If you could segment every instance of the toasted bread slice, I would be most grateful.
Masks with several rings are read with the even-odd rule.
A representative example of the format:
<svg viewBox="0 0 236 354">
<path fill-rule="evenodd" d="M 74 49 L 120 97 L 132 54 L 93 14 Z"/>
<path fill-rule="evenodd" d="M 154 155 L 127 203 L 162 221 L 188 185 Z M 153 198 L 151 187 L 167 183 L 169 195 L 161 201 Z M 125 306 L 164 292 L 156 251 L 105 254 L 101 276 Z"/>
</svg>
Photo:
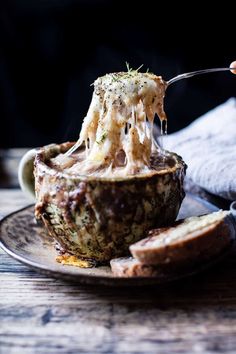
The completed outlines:
<svg viewBox="0 0 236 354">
<path fill-rule="evenodd" d="M 119 257 L 121 258 L 116 258 L 111 260 L 110 263 L 112 272 L 115 276 L 120 277 L 153 277 L 160 276 L 160 270 L 155 266 L 150 265 L 146 265 L 140 262 L 132 257 Z"/>
<path fill-rule="evenodd" d="M 220 211 L 197 217 L 191 217 L 177 222 L 171 227 L 163 229 L 155 229 L 150 231 L 148 237 L 130 246 L 130 251 L 134 258 L 146 265 L 180 264 L 185 263 L 195 263 L 210 259 L 218 254 L 229 246 L 235 236 L 235 231 L 231 221 L 226 220 L 229 212 L 220 210 Z"/>
</svg>

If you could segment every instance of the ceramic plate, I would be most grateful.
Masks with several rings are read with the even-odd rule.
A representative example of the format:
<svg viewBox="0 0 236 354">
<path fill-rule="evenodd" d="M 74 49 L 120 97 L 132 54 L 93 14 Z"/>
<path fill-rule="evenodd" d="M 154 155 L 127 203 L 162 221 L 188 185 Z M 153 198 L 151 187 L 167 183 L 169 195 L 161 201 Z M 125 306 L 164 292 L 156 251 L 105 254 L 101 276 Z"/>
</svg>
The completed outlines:
<svg viewBox="0 0 236 354">
<path fill-rule="evenodd" d="M 55 259 L 58 254 L 54 248 L 50 238 L 41 226 L 37 225 L 34 219 L 34 207 L 30 206 L 13 213 L 4 218 L 0 224 L 0 245 L 8 254 L 21 262 L 30 266 L 39 271 L 54 277 L 68 279 L 81 283 L 94 284 L 102 284 L 116 286 L 120 286 L 158 284 L 178 279 L 200 271 L 203 268 L 191 269 L 180 274 L 162 274 L 158 277 L 152 278 L 117 278 L 113 276 L 108 266 L 103 266 L 92 268 L 81 268 L 72 266 L 64 265 L 57 263 Z M 182 218 L 212 212 L 218 210 L 215 206 L 193 195 L 187 194 L 183 202 L 178 218 Z M 204 268 L 212 264 L 205 265 Z"/>
</svg>

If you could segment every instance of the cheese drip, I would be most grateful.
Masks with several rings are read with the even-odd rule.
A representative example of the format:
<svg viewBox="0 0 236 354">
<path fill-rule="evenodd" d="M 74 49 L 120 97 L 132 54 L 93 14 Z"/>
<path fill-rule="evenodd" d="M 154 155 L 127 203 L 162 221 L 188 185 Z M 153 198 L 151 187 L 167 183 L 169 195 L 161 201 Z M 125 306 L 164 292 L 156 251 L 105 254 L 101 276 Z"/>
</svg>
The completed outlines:
<svg viewBox="0 0 236 354">
<path fill-rule="evenodd" d="M 166 121 L 166 117 L 163 107 L 163 101 L 165 93 L 166 85 L 165 81 L 159 76 L 149 73 L 140 73 L 137 71 L 124 72 L 109 74 L 99 78 L 94 83 L 94 91 L 89 109 L 87 115 L 84 119 L 81 130 L 79 139 L 75 145 L 66 153 L 66 157 L 70 155 L 79 147 L 84 144 L 85 146 L 85 153 L 83 159 L 71 167 L 69 172 L 75 172 L 87 175 L 97 173 L 101 176 L 105 176 L 115 174 L 115 170 L 120 175 L 131 175 L 148 172 L 150 169 L 150 159 L 151 153 L 159 149 L 153 140 L 153 125 L 155 114 L 158 115 L 161 121 Z"/>
</svg>

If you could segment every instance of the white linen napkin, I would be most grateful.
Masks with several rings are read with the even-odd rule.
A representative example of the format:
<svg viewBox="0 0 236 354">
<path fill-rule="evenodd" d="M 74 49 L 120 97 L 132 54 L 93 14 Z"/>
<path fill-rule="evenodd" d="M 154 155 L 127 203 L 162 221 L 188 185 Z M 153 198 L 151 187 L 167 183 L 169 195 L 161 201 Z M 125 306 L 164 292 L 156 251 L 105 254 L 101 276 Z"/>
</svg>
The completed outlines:
<svg viewBox="0 0 236 354">
<path fill-rule="evenodd" d="M 177 132 L 164 137 L 163 142 L 164 149 L 175 152 L 183 157 L 188 166 L 187 175 L 192 181 L 209 192 L 227 199 L 232 200 L 236 199 L 236 98 L 230 98 L 229 100 L 197 119 L 187 127 Z"/>
</svg>

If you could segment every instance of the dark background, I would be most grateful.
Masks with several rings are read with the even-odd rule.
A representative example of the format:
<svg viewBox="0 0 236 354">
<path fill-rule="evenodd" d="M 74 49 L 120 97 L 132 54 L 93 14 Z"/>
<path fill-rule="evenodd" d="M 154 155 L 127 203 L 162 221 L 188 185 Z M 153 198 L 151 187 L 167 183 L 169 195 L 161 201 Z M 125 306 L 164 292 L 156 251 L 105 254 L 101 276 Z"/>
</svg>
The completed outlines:
<svg viewBox="0 0 236 354">
<path fill-rule="evenodd" d="M 179 73 L 211 67 L 228 66 L 232 60 L 236 59 L 236 29 L 234 30 L 234 20 L 233 10 L 223 4 L 218 9 L 216 5 L 208 12 L 205 6 L 191 2 L 183 8 L 176 4 L 146 1 L 142 2 L 122 1 L 61 0 L 55 1 L 31 0 L 9 1 L 0 4 L 0 116 L 1 123 L 0 134 L 0 147 L 40 146 L 49 143 L 77 139 L 82 121 L 87 111 L 91 99 L 92 89 L 90 85 L 97 77 L 109 72 L 125 70 L 125 61 L 129 62 L 131 67 L 136 68 L 142 64 L 151 71 L 162 76 L 167 80 Z M 165 105 L 169 120 L 169 132 L 175 131 L 185 126 L 197 117 L 236 94 L 236 77 L 229 73 L 219 73 L 198 77 L 175 84 L 168 89 Z"/>
</svg>

